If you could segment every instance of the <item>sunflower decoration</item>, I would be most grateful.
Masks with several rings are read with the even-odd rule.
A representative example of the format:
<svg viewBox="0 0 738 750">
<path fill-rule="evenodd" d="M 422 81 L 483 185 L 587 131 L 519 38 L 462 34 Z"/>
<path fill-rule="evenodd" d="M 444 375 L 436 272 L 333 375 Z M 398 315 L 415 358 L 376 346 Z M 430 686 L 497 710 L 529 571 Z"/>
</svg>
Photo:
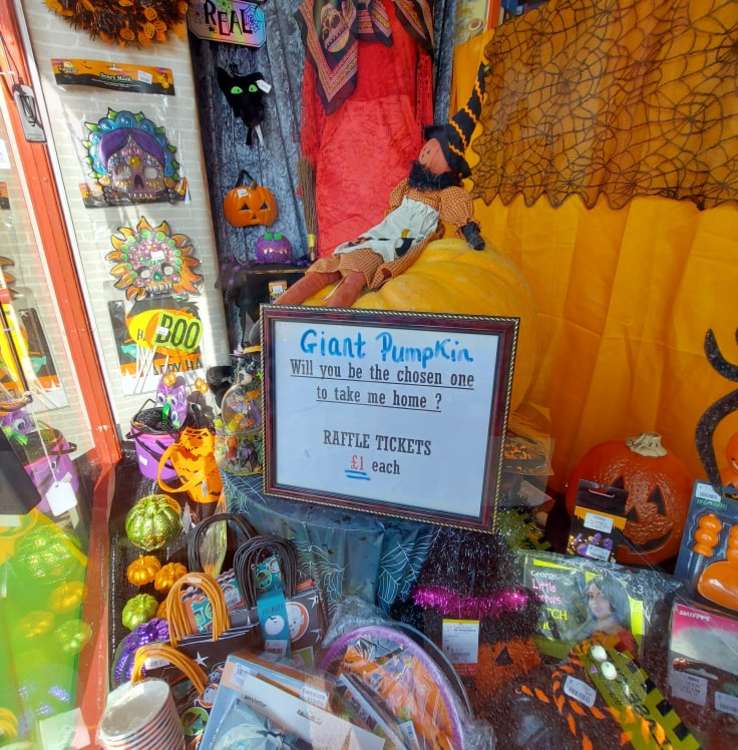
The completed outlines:
<svg viewBox="0 0 738 750">
<path fill-rule="evenodd" d="M 179 38 L 184 38 L 185 32 L 184 22 L 188 5 L 185 0 L 45 0 L 47 7 L 66 20 L 75 28 L 87 31 L 91 38 L 122 46 L 133 46 L 144 47 L 168 41 L 168 32 L 174 32 Z"/>
<path fill-rule="evenodd" d="M 106 259 L 114 263 L 109 273 L 116 278 L 115 287 L 126 291 L 127 299 L 134 301 L 171 295 L 199 294 L 198 287 L 204 279 L 194 269 L 201 264 L 195 256 L 191 239 L 183 234 L 173 234 L 168 223 L 164 221 L 154 228 L 143 216 L 135 227 L 120 227 L 110 239 L 114 249 L 106 255 Z"/>
</svg>

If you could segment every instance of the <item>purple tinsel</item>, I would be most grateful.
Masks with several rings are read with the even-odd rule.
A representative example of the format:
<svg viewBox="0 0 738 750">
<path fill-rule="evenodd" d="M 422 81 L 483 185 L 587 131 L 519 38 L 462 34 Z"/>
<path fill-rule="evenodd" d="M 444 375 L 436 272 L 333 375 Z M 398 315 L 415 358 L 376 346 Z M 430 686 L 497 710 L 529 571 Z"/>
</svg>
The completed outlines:
<svg viewBox="0 0 738 750">
<path fill-rule="evenodd" d="M 130 679 L 132 671 L 135 654 L 139 647 L 157 642 L 165 642 L 169 640 L 168 620 L 155 618 L 138 626 L 127 636 L 122 640 L 119 657 L 114 668 L 114 678 L 116 686 Z"/>
<path fill-rule="evenodd" d="M 462 595 L 441 586 L 420 586 L 415 589 L 412 596 L 415 604 L 425 609 L 433 609 L 443 615 L 467 618 L 482 619 L 496 619 L 508 614 L 522 612 L 531 603 L 531 595 L 527 589 L 520 587 L 512 587 L 484 596 L 474 596 Z"/>
</svg>

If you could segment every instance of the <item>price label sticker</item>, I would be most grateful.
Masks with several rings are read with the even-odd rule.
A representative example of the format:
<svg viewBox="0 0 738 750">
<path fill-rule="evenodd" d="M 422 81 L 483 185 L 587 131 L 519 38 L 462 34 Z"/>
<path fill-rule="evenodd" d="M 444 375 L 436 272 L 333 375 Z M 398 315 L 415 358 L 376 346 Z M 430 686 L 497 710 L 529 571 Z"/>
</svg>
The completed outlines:
<svg viewBox="0 0 738 750">
<path fill-rule="evenodd" d="M 737 696 L 717 691 L 715 693 L 715 707 L 718 711 L 731 714 L 738 717 L 738 696 Z"/>
<path fill-rule="evenodd" d="M 307 702 L 320 708 L 326 708 L 328 701 L 328 696 L 326 692 L 312 685 L 304 684 L 301 690 L 301 698 Z"/>
<path fill-rule="evenodd" d="M 399 727 L 405 739 L 413 749 L 420 746 L 417 734 L 414 728 L 413 720 L 408 720 L 399 724 Z"/>
<path fill-rule="evenodd" d="M 479 635 L 480 625 L 479 620 L 468 620 L 444 619 L 442 625 L 442 650 L 459 672 L 468 674 L 475 672 L 478 661 Z"/>
<path fill-rule="evenodd" d="M 564 693 L 571 698 L 588 707 L 592 707 L 595 703 L 597 694 L 596 690 L 585 682 L 568 674 L 564 683 Z"/>
<path fill-rule="evenodd" d="M 77 498 L 70 481 L 66 477 L 60 481 L 54 481 L 46 493 L 45 498 L 54 517 L 56 517 L 76 507 L 77 503 Z"/>
<path fill-rule="evenodd" d="M 702 706 L 706 705 L 707 697 L 707 679 L 694 675 L 674 670 L 672 669 L 669 680 L 672 696 Z"/>
<path fill-rule="evenodd" d="M 153 81 L 153 77 L 151 73 L 147 71 L 141 70 L 139 69 L 137 73 L 138 80 L 143 82 L 150 85 Z"/>
<path fill-rule="evenodd" d="M 152 670 L 162 668 L 168 665 L 169 663 L 166 659 L 158 657 L 151 657 L 145 660 L 144 665 L 145 669 Z"/>
<path fill-rule="evenodd" d="M 590 544 L 588 544 L 586 550 L 586 556 L 595 559 L 604 561 L 608 561 L 612 555 L 611 551 L 605 548 Z"/>
<path fill-rule="evenodd" d="M 719 503 L 721 499 L 719 494 L 715 491 L 711 485 L 703 483 L 697 483 L 694 493 L 697 498 L 714 502 L 715 503 Z"/>
<path fill-rule="evenodd" d="M 591 512 L 587 512 L 585 516 L 583 525 L 586 528 L 605 533 L 611 533 L 613 526 L 613 522 L 612 518 L 604 516 Z"/>
</svg>

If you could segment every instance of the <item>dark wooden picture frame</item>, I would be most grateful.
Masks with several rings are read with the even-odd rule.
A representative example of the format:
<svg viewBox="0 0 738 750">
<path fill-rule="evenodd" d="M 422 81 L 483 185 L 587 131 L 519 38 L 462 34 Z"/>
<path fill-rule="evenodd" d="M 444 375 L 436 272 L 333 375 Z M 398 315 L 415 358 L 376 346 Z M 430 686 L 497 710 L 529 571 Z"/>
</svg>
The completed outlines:
<svg viewBox="0 0 738 750">
<path fill-rule="evenodd" d="M 264 379 L 263 386 L 265 464 L 263 482 L 264 493 L 294 500 L 424 522 L 490 532 L 495 528 L 502 467 L 504 442 L 510 405 L 519 318 L 451 315 L 353 309 L 271 305 L 265 305 L 261 308 Z M 484 465 L 479 467 L 484 473 L 483 489 L 477 517 L 453 512 L 454 496 L 453 486 L 449 486 L 449 508 L 441 510 L 394 503 L 381 498 L 369 499 L 332 491 L 329 486 L 319 490 L 279 482 L 277 476 L 277 427 L 279 406 L 276 395 L 275 346 L 274 328 L 277 322 L 313 323 L 327 325 L 340 324 L 403 330 L 411 329 L 436 332 L 480 334 L 497 337 L 496 361 L 492 378 L 493 389 L 490 405 Z M 444 478 L 451 485 L 454 475 L 447 467 Z"/>
</svg>

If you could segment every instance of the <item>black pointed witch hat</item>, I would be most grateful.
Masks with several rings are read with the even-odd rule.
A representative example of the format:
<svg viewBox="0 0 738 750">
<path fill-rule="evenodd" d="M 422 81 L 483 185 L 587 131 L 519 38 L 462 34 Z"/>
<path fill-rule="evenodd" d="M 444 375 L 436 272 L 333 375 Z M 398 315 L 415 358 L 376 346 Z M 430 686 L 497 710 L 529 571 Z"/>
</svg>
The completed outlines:
<svg viewBox="0 0 738 750">
<path fill-rule="evenodd" d="M 469 165 L 464 157 L 481 114 L 482 103 L 485 91 L 485 83 L 484 78 L 489 69 L 483 62 L 479 67 L 471 94 L 466 104 L 454 114 L 446 124 L 430 126 L 424 130 L 426 139 L 434 138 L 439 141 L 451 170 L 463 178 L 468 177 L 471 172 Z"/>
</svg>

